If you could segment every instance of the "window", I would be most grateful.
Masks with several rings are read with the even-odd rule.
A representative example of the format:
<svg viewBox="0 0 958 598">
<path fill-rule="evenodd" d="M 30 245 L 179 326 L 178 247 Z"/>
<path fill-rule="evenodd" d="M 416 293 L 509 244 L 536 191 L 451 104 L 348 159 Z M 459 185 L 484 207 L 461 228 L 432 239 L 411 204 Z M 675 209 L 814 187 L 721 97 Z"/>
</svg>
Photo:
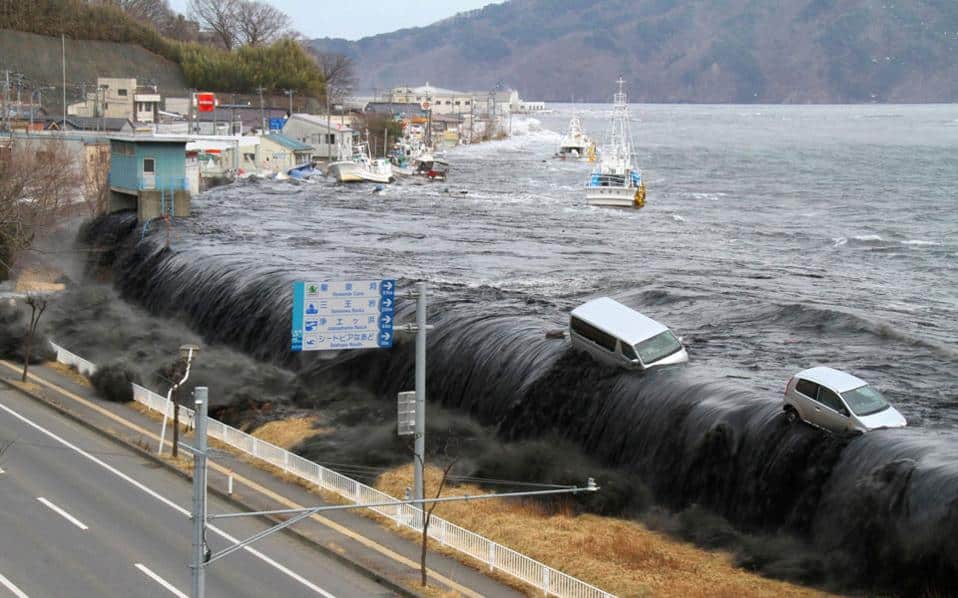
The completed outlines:
<svg viewBox="0 0 958 598">
<path fill-rule="evenodd" d="M 638 357 L 635 351 L 634 347 L 626 343 L 621 343 L 622 354 L 628 359 L 637 361 Z"/>
<path fill-rule="evenodd" d="M 143 163 L 143 170 L 144 174 L 155 174 L 155 160 L 152 158 L 144 158 Z"/>
<path fill-rule="evenodd" d="M 810 399 L 816 399 L 818 391 L 818 385 L 808 380 L 800 379 L 797 383 L 796 390 Z"/>
<path fill-rule="evenodd" d="M 127 97 L 128 94 L 128 90 L 126 89 L 118 89 L 117 94 L 122 97 Z"/>
<path fill-rule="evenodd" d="M 572 330 L 587 339 L 604 348 L 611 352 L 615 351 L 616 341 L 615 337 L 577 318 L 572 318 L 571 323 Z"/>
<path fill-rule="evenodd" d="M 865 385 L 856 389 L 844 392 L 842 395 L 852 412 L 860 416 L 870 415 L 887 409 L 890 406 L 878 391 L 869 386 Z"/>
<path fill-rule="evenodd" d="M 818 402 L 830 408 L 835 411 L 843 414 L 847 414 L 846 408 L 837 394 L 824 386 L 820 386 L 818 396 L 817 398 Z"/>
<path fill-rule="evenodd" d="M 457 106 L 461 105 L 461 101 L 460 100 L 456 100 L 455 103 L 456 107 Z"/>
<path fill-rule="evenodd" d="M 667 330 L 657 335 L 638 344 L 635 348 L 644 364 L 650 365 L 682 349 L 682 345 L 675 337 L 671 331 Z"/>
<path fill-rule="evenodd" d="M 327 145 L 332 145 L 336 143 L 336 141 L 335 134 L 327 134 L 326 137 L 326 141 Z"/>
</svg>

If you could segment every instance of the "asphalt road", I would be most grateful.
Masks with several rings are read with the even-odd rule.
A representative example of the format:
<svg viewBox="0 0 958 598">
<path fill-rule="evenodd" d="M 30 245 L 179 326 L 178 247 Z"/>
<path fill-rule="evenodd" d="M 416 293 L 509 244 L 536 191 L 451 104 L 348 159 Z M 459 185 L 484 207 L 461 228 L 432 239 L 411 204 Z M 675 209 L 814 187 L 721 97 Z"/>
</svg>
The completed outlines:
<svg viewBox="0 0 958 598">
<path fill-rule="evenodd" d="M 190 482 L 14 391 L 0 391 L 0 596 L 35 597 L 153 597 L 188 596 L 190 589 L 191 522 L 188 517 L 191 500 Z M 319 596 L 362 597 L 392 595 L 386 588 L 297 540 L 278 532 L 209 566 L 207 574 L 207 597 Z M 213 552 L 231 544 L 222 533 L 241 540 L 268 526 L 255 518 L 220 520 L 206 534 Z M 210 495 L 208 509 L 210 513 L 235 512 L 230 505 Z"/>
</svg>

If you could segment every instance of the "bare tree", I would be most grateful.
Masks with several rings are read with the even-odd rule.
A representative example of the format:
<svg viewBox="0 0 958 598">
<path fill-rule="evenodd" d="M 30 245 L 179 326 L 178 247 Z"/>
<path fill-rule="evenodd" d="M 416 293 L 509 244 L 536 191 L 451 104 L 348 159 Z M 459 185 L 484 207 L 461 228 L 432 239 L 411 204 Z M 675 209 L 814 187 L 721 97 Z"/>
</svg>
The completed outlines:
<svg viewBox="0 0 958 598">
<path fill-rule="evenodd" d="M 190 0 L 190 13 L 203 29 L 210 31 L 213 35 L 225 49 L 230 50 L 235 47 L 239 39 L 237 23 L 237 7 L 241 0 Z"/>
<path fill-rule="evenodd" d="M 310 49 L 318 64 L 325 80 L 328 98 L 331 102 L 337 102 L 349 95 L 356 83 L 355 64 L 351 58 L 342 54 L 321 52 Z"/>
<path fill-rule="evenodd" d="M 286 14 L 267 3 L 255 0 L 238 0 L 236 8 L 236 25 L 239 38 L 244 45 L 257 46 L 269 44 L 290 33 L 291 20 Z"/>
<path fill-rule="evenodd" d="M 427 587 L 427 580 L 428 570 L 426 566 L 426 560 L 428 548 L 428 530 L 433 512 L 439 503 L 433 502 L 428 507 L 421 505 L 423 515 L 421 548 L 420 561 L 421 583 L 423 587 Z M 449 473 L 456 462 L 456 458 L 447 464 L 443 471 L 437 491 L 434 498 L 440 498 L 443 490 L 448 478 Z M 423 470 L 425 473 L 425 467 L 423 464 Z M 419 458 L 417 454 L 416 458 Z"/>
<path fill-rule="evenodd" d="M 60 139 L 35 139 L 27 140 L 13 138 L 0 148 L 0 280 L 6 279 L 19 253 L 30 249 L 35 238 L 42 236 L 67 216 L 66 209 L 77 194 L 80 182 L 73 155 Z"/>
<path fill-rule="evenodd" d="M 39 322 L 48 304 L 47 300 L 42 297 L 34 295 L 29 295 L 26 300 L 26 304 L 31 308 L 30 320 L 24 341 L 25 345 L 24 350 L 24 363 L 21 381 L 26 383 L 28 374 L 28 369 L 30 361 L 33 342 Z"/>
<path fill-rule="evenodd" d="M 112 0 L 118 7 L 138 21 L 150 23 L 159 30 L 164 29 L 168 21 L 174 18 L 174 14 L 167 0 Z"/>
</svg>

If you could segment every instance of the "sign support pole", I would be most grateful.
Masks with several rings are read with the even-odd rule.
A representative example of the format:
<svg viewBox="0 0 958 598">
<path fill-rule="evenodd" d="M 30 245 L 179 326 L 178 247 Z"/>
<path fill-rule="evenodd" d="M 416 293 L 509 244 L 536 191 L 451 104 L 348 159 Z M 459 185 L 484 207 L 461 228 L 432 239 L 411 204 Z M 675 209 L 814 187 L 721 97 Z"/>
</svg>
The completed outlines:
<svg viewBox="0 0 958 598">
<path fill-rule="evenodd" d="M 426 297 L 427 285 L 424 281 L 416 284 L 417 292 L 417 299 L 416 322 L 417 329 L 416 344 L 415 381 L 416 402 L 415 423 L 414 491 L 416 500 L 424 500 L 424 469 L 425 447 L 426 351 L 426 334 L 427 330 L 426 317 Z"/>
<path fill-rule="evenodd" d="M 206 481 L 208 391 L 207 387 L 196 387 L 195 392 L 195 431 L 194 436 L 195 446 L 194 455 L 192 517 L 193 527 L 192 550 L 192 598 L 203 598 L 205 594 L 205 578 L 206 556 L 205 530 L 206 524 Z"/>
</svg>

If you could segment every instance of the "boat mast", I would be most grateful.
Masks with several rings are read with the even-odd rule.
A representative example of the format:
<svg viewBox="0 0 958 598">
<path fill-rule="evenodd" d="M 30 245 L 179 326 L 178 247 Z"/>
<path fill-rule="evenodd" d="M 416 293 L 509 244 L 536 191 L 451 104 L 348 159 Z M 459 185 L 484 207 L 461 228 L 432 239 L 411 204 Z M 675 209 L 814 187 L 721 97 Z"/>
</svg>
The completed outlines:
<svg viewBox="0 0 958 598">
<path fill-rule="evenodd" d="M 624 90 L 625 81 L 620 77 L 617 82 L 618 90 L 614 95 L 611 126 L 610 130 L 609 147 L 616 163 L 621 165 L 627 170 L 634 168 L 635 164 L 627 99 L 627 95 Z"/>
</svg>

